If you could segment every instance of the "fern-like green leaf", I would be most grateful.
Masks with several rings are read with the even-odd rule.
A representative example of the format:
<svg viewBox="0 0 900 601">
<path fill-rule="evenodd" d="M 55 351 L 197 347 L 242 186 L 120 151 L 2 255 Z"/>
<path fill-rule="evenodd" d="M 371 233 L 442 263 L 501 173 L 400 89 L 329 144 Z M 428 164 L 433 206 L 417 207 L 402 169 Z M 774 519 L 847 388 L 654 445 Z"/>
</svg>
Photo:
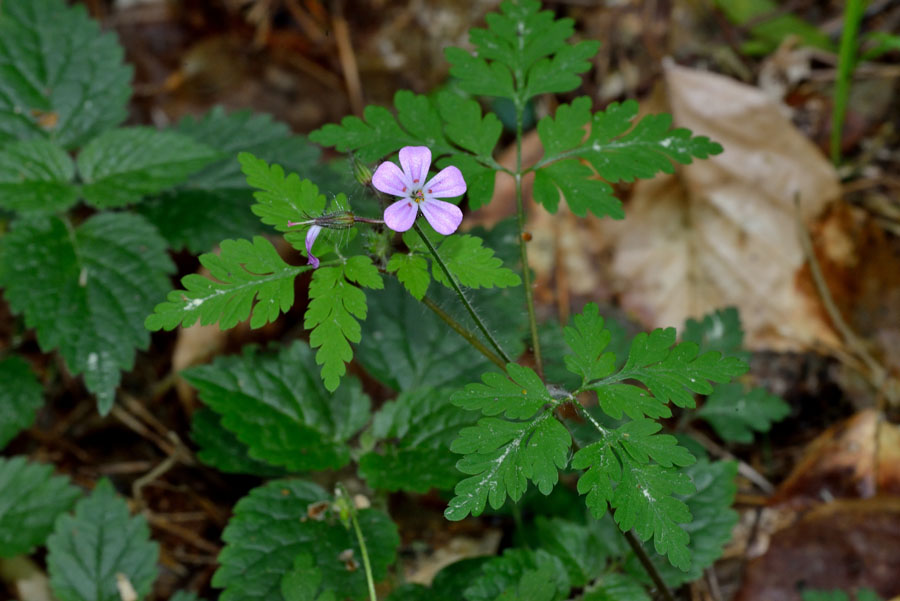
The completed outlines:
<svg viewBox="0 0 900 601">
<path fill-rule="evenodd" d="M 489 372 L 482 375 L 482 383 L 470 384 L 452 395 L 452 402 L 463 409 L 481 411 L 484 415 L 492 416 L 504 413 L 508 419 L 526 419 L 532 417 L 548 403 L 554 403 L 552 398 L 538 375 L 530 368 L 511 363 L 506 365 L 509 377 L 495 372 Z"/>
<path fill-rule="evenodd" d="M 573 317 L 571 326 L 564 327 L 564 340 L 571 350 L 573 354 L 567 354 L 564 358 L 567 369 L 573 373 L 582 377 L 582 384 L 609 376 L 613 371 L 615 364 L 615 356 L 610 352 L 603 353 L 612 338 L 611 332 L 604 325 L 604 319 L 599 314 L 599 307 L 593 303 L 588 303 L 581 312 Z"/>
<path fill-rule="evenodd" d="M 450 271 L 455 275 L 462 285 L 472 288 L 506 287 L 519 285 L 522 281 L 515 272 L 503 266 L 502 260 L 495 256 L 492 249 L 483 246 L 480 238 L 470 235 L 452 235 L 444 238 L 440 245 L 439 253 Z M 450 283 L 439 264 L 432 263 L 432 272 L 434 279 L 450 288 Z"/>
</svg>

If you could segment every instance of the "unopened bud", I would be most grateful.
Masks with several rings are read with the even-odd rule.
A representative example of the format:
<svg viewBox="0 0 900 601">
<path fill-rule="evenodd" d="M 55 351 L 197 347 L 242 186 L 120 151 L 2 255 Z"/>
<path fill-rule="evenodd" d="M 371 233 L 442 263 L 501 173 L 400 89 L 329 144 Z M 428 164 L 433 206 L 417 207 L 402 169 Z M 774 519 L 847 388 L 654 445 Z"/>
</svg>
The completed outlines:
<svg viewBox="0 0 900 601">
<path fill-rule="evenodd" d="M 347 229 L 353 227 L 355 223 L 354 214 L 349 211 L 338 211 L 319 216 L 313 219 L 314 224 L 327 229 Z"/>
<path fill-rule="evenodd" d="M 358 159 L 355 155 L 351 155 L 351 162 L 354 176 L 359 183 L 364 186 L 369 186 L 372 179 L 372 172 L 367 165 Z"/>
</svg>

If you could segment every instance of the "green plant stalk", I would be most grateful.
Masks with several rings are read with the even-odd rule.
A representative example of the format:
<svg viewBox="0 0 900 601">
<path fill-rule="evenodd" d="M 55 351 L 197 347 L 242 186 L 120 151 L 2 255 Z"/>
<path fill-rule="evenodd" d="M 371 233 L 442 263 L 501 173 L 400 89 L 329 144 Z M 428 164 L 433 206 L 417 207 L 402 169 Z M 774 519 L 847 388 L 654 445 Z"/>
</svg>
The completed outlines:
<svg viewBox="0 0 900 601">
<path fill-rule="evenodd" d="M 439 254 L 436 248 L 428 238 L 417 222 L 413 222 L 415 230 L 428 248 L 435 260 L 440 266 L 455 292 L 478 328 L 504 362 L 504 368 L 506 363 L 511 363 L 512 359 L 502 348 L 492 334 L 490 333 L 485 324 L 464 294 L 460 285 L 456 278 L 451 272 Z"/>
<path fill-rule="evenodd" d="M 841 39 L 839 50 L 838 74 L 835 83 L 831 124 L 830 150 L 832 162 L 837 166 L 841 160 L 841 142 L 852 76 L 856 66 L 858 53 L 857 37 L 864 9 L 865 0 L 847 0 L 845 6 Z"/>
<path fill-rule="evenodd" d="M 522 164 L 523 102 L 518 100 L 515 104 L 516 114 L 516 168 L 514 173 L 517 210 L 518 235 L 522 268 L 523 283 L 532 341 L 532 348 L 537 372 L 543 379 L 543 367 L 534 302 L 530 268 L 529 269 L 525 224 L 526 226 L 522 189 L 522 179 L 523 175 Z"/>
<path fill-rule="evenodd" d="M 358 522 L 356 509 L 354 506 L 350 512 L 351 521 L 359 544 L 369 592 L 370 601 L 378 601 L 369 558 L 365 541 Z"/>
<path fill-rule="evenodd" d="M 422 300 L 423 304 L 434 312 L 437 316 L 462 337 L 472 346 L 500 368 L 505 370 L 506 364 L 503 360 L 484 345 L 473 333 L 468 330 L 445 311 L 430 298 L 425 295 Z"/>
</svg>

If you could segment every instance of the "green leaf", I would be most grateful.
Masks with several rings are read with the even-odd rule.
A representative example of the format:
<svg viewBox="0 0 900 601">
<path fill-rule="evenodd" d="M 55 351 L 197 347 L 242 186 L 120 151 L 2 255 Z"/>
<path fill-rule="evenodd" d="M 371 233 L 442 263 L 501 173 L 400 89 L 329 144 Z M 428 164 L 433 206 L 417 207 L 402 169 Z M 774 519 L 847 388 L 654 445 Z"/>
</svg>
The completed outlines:
<svg viewBox="0 0 900 601">
<path fill-rule="evenodd" d="M 535 522 L 539 547 L 559 558 L 564 565 L 573 587 L 583 587 L 604 573 L 610 551 L 606 547 L 600 534 L 594 526 L 600 522 L 594 521 L 588 524 L 576 523 L 560 518 L 549 519 L 539 515 Z"/>
<path fill-rule="evenodd" d="M 0 557 L 11 557 L 30 553 L 34 547 L 42 544 L 53 529 L 54 522 L 58 516 L 69 510 L 81 492 L 70 484 L 67 477 L 53 475 L 53 470 L 51 466 L 27 462 L 24 456 L 8 458 L 0 457 Z"/>
<path fill-rule="evenodd" d="M 507 369 L 508 376 L 494 372 L 489 372 L 482 375 L 483 384 L 479 383 L 470 384 L 453 394 L 452 400 L 455 405 L 470 411 L 481 411 L 484 415 L 491 416 L 503 413 L 509 419 L 527 419 L 532 417 L 548 403 L 555 403 L 540 378 L 532 369 L 509 362 Z"/>
<path fill-rule="evenodd" d="M 58 601 L 120 601 L 121 597 L 116 585 L 121 573 L 132 585 L 140 598 L 147 596 L 157 575 L 156 563 L 159 555 L 158 544 L 149 540 L 149 529 L 143 516 L 130 517 L 127 502 L 117 495 L 109 481 L 104 479 L 99 482 L 90 496 L 79 501 L 75 508 L 75 515 L 63 515 L 57 520 L 54 530 L 47 543 L 48 551 L 47 561 L 51 587 Z"/>
<path fill-rule="evenodd" d="M 608 573 L 593 583 L 590 589 L 582 597 L 582 601 L 651 601 L 651 598 L 638 580 L 626 574 L 614 573 Z"/>
<path fill-rule="evenodd" d="M 64 150 L 52 142 L 40 138 L 10 143 L 0 148 L 0 207 L 14 211 L 27 212 L 48 212 L 63 211 L 77 202 L 79 195 L 78 188 L 72 184 L 75 171 L 74 163 Z"/>
<path fill-rule="evenodd" d="M 221 157 L 217 151 L 196 142 L 189 137 L 172 131 L 163 131 L 142 127 L 111 130 L 90 141 L 78 155 L 77 164 L 79 173 L 83 181 L 82 194 L 86 201 L 99 208 L 116 207 L 139 202 L 143 197 L 158 193 L 186 180 L 188 176 Z"/>
<path fill-rule="evenodd" d="M 466 455 L 456 464 L 459 471 L 472 476 L 459 482 L 454 491 L 456 495 L 449 503 L 444 515 L 448 520 L 457 521 L 469 515 L 480 515 L 488 501 L 493 509 L 500 509 L 507 497 L 518 502 L 527 487 L 527 481 L 531 479 L 543 495 L 549 494 L 558 480 L 558 470 L 567 467 L 571 438 L 565 427 L 554 418 L 551 409 L 526 422 L 516 422 L 493 418 L 482 418 L 475 427 L 463 428 L 451 447 L 452 452 Z"/>
<path fill-rule="evenodd" d="M 390 273 L 397 272 L 397 278 L 414 298 L 421 301 L 427 291 L 431 280 L 428 270 L 428 263 L 424 257 L 414 254 L 394 253 L 386 265 L 386 270 Z"/>
<path fill-rule="evenodd" d="M 285 601 L 333 601 L 335 597 L 333 589 L 320 592 L 321 585 L 323 578 L 322 570 L 315 564 L 312 555 L 306 553 L 302 553 L 295 558 L 293 566 L 283 577 L 281 581 L 281 592 Z"/>
<path fill-rule="evenodd" d="M 350 379 L 336 394 L 326 391 L 315 375 L 316 367 L 311 351 L 306 344 L 298 341 L 276 355 L 260 354 L 250 347 L 242 356 L 220 357 L 212 364 L 191 368 L 182 374 L 197 389 L 201 400 L 222 417 L 223 426 L 248 447 L 251 458 L 296 471 L 337 469 L 349 463 L 350 451 L 346 443 L 368 420 L 370 402 L 356 379 Z"/>
<path fill-rule="evenodd" d="M 444 238 L 438 250 L 439 254 L 452 274 L 456 276 L 461 285 L 471 288 L 509 287 L 520 285 L 521 279 L 515 272 L 503 266 L 502 260 L 495 256 L 492 249 L 484 247 L 480 238 L 470 235 L 452 235 Z M 450 288 L 450 283 L 442 269 L 437 263 L 432 262 L 432 274 L 435 280 Z"/>
<path fill-rule="evenodd" d="M 251 457 L 249 448 L 233 433 L 222 426 L 221 419 L 215 412 L 207 408 L 202 408 L 193 413 L 191 421 L 191 438 L 199 448 L 197 458 L 203 463 L 225 473 L 246 474 L 263 477 L 284 475 L 285 469 L 274 467 L 264 461 Z"/>
<path fill-rule="evenodd" d="M 565 341 L 573 353 L 567 354 L 564 358 L 567 369 L 573 373 L 582 377 L 582 386 L 591 381 L 609 376 L 615 368 L 615 355 L 610 352 L 603 353 L 612 338 L 612 334 L 604 325 L 604 319 L 599 314 L 599 307 L 594 303 L 588 303 L 580 314 L 576 314 L 572 320 L 572 325 L 564 328 Z"/>
<path fill-rule="evenodd" d="M 282 578 L 294 569 L 294 559 L 302 554 L 311 555 L 322 574 L 324 587 L 333 589 L 337 598 L 364 599 L 367 593 L 364 570 L 349 571 L 340 557 L 345 550 L 351 549 L 357 561 L 362 561 L 355 535 L 331 515 L 325 515 L 321 521 L 310 517 L 310 506 L 322 502 L 331 503 L 331 497 L 317 485 L 299 480 L 278 480 L 254 489 L 235 506 L 234 515 L 222 535 L 226 545 L 219 557 L 220 566 L 213 577 L 212 586 L 225 589 L 220 597 L 220 601 L 280 601 L 286 599 L 281 591 Z M 388 566 L 394 561 L 399 541 L 396 527 L 384 513 L 370 508 L 358 512 L 358 519 L 367 547 L 375 580 L 384 579 Z"/>
<path fill-rule="evenodd" d="M 719 384 L 707 398 L 703 405 L 696 413 L 696 417 L 706 420 L 723 440 L 731 442 L 751 443 L 753 439 L 753 431 L 768 432 L 774 422 L 780 421 L 790 413 L 790 406 L 780 397 L 770 394 L 764 388 L 755 388 L 747 391 L 741 383 Z"/>
<path fill-rule="evenodd" d="M 717 351 L 726 356 L 736 357 L 744 361 L 749 361 L 750 355 L 743 347 L 744 334 L 737 308 L 729 307 L 724 309 L 720 309 L 706 315 L 699 321 L 692 319 L 687 319 L 682 334 L 682 340 L 697 344 L 702 352 Z"/>
<path fill-rule="evenodd" d="M 553 572 L 547 568 L 524 572 L 516 587 L 507 588 L 502 595 L 497 597 L 495 601 L 552 601 L 556 598 L 557 590 L 552 578 Z"/>
<path fill-rule="evenodd" d="M 493 96 L 512 99 L 516 97 L 516 89 L 512 75 L 507 67 L 496 62 L 489 62 L 466 51 L 455 47 L 447 47 L 445 51 L 445 57 L 451 65 L 450 75 L 458 79 L 459 85 L 465 91 L 475 95 Z"/>
<path fill-rule="evenodd" d="M 108 213 L 94 216 L 75 228 L 57 217 L 16 223 L 11 232 L 4 237 L 0 249 L 0 286 L 5 287 L 5 296 L 14 313 L 24 314 L 26 325 L 35 329 L 40 347 L 45 353 L 58 348 L 73 376 L 83 373 L 88 390 L 97 395 L 99 411 L 104 414 L 110 410 L 120 378 L 120 370 L 131 370 L 136 349 L 146 349 L 150 335 L 143 326 L 144 317 L 169 287 L 168 275 L 175 269 L 165 250 L 165 242 L 147 221 L 137 215 Z"/>
<path fill-rule="evenodd" d="M 582 41 L 576 44 L 563 46 L 551 59 L 544 59 L 537 63 L 529 72 L 523 95 L 526 99 L 545 93 L 563 93 L 577 88 L 582 83 L 579 75 L 589 70 L 592 66 L 590 60 L 599 50 L 600 43 L 595 41 Z"/>
<path fill-rule="evenodd" d="M 454 144 L 478 156 L 487 158 L 491 157 L 502 132 L 502 124 L 494 113 L 488 113 L 482 118 L 481 108 L 477 101 L 463 97 L 451 92 L 442 92 L 437 95 L 437 103 L 440 114 L 446 124 L 445 128 L 447 135 Z"/>
<path fill-rule="evenodd" d="M 310 345 L 318 350 L 316 354 L 316 363 L 322 366 L 321 376 L 326 388 L 330 391 L 336 390 L 346 370 L 345 365 L 354 357 L 349 342 L 360 343 L 361 329 L 358 320 L 365 320 L 367 313 L 366 295 L 361 289 L 349 283 L 353 281 L 372 289 L 383 288 L 383 281 L 368 257 L 357 257 L 341 266 L 331 267 L 321 267 L 315 271 L 309 289 L 309 302 L 304 320 L 304 327 L 310 330 Z"/>
<path fill-rule="evenodd" d="M 0 450 L 22 430 L 29 427 L 34 421 L 37 412 L 43 404 L 43 390 L 28 363 L 20 357 L 13 355 L 0 360 L 0 380 L 3 384 L 0 388 L 0 443 Z"/>
<path fill-rule="evenodd" d="M 84 7 L 80 5 L 69 7 L 61 0 L 5 0 L 0 8 L 0 132 L 0 143 L 16 138 L 49 137 L 65 148 L 75 148 L 101 132 L 120 123 L 126 118 L 132 72 L 131 68 L 123 64 L 123 51 L 112 33 L 102 33 L 97 23 L 89 18 Z"/>
<path fill-rule="evenodd" d="M 166 302 L 157 305 L 144 322 L 148 330 L 171 330 L 179 326 L 188 327 L 199 321 L 203 326 L 218 322 L 220 329 L 227 329 L 250 317 L 250 328 L 259 328 L 274 320 L 294 305 L 294 279 L 299 274 L 312 268 L 308 266 L 291 266 L 283 261 L 272 244 L 262 236 L 255 236 L 252 242 L 245 240 L 224 240 L 221 244 L 221 254 L 208 253 L 200 256 L 200 263 L 209 270 L 213 279 L 196 274 L 190 274 L 181 279 L 184 290 L 169 291 Z"/>
<path fill-rule="evenodd" d="M 238 157 L 249 185 L 258 190 L 253 195 L 256 201 L 251 210 L 264 224 L 269 225 L 281 232 L 287 232 L 290 228 L 287 222 L 308 219 L 319 216 L 325 211 L 326 197 L 319 193 L 318 187 L 307 179 L 301 180 L 297 174 L 291 173 L 286 176 L 282 166 L 275 164 L 271 165 L 249 153 L 243 152 Z M 298 248 L 305 249 L 302 239 Z"/>
<path fill-rule="evenodd" d="M 499 598 L 510 600 L 519 597 L 499 596 L 513 592 L 525 592 L 520 585 L 527 574 L 539 573 L 544 581 L 552 585 L 552 594 L 540 599 L 555 599 L 559 600 L 567 598 L 571 588 L 565 567 L 559 559 L 543 550 L 532 551 L 523 549 L 507 549 L 502 556 L 491 558 L 483 564 L 481 575 L 471 578 L 472 582 L 464 591 L 463 598 L 467 601 L 495 601 Z M 534 576 L 528 576 L 528 582 L 536 586 Z M 545 585 L 536 588 L 547 595 Z"/>
<path fill-rule="evenodd" d="M 195 592 L 181 590 L 174 593 L 174 594 L 170 599 L 170 601 L 204 601 Z"/>
<path fill-rule="evenodd" d="M 457 460 L 449 451 L 451 443 L 462 427 L 474 425 L 478 414 L 460 410 L 451 404 L 449 391 L 426 389 L 400 393 L 396 400 L 385 403 L 374 416 L 371 435 L 381 442 L 378 449 L 367 453 L 359 459 L 359 471 L 372 489 L 392 491 L 403 490 L 425 493 L 432 488 L 450 490 L 462 476 L 455 466 Z"/>
<path fill-rule="evenodd" d="M 607 216 L 620 219 L 624 216 L 620 202 L 612 196 L 613 191 L 607 182 L 631 181 L 650 178 L 659 173 L 674 172 L 673 162 L 688 164 L 695 158 L 704 158 L 722 151 L 721 146 L 702 136 L 694 136 L 686 129 L 671 129 L 671 116 L 666 114 L 646 116 L 632 127 L 638 112 L 638 102 L 612 103 L 606 110 L 590 115 L 591 102 L 587 97 L 579 97 L 570 104 L 558 107 L 555 117 L 546 116 L 538 124 L 538 133 L 546 152 L 536 171 L 534 197 L 552 213 L 557 210 L 560 192 L 575 215 L 584 216 L 589 211 L 600 217 Z M 586 138 L 581 133 L 589 124 L 590 132 Z"/>
</svg>

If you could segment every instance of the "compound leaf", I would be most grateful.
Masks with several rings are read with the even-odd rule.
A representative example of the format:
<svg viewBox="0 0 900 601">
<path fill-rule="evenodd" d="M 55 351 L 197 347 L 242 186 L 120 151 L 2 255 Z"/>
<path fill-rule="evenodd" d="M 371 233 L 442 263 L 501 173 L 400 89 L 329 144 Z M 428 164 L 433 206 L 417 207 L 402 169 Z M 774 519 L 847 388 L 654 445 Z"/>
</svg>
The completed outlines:
<svg viewBox="0 0 900 601">
<path fill-rule="evenodd" d="M 31 213 L 63 211 L 77 202 L 79 195 L 78 188 L 72 184 L 75 171 L 74 163 L 65 150 L 51 141 L 36 138 L 28 140 L 13 142 L 0 147 L 0 207 L 14 211 Z"/>
<path fill-rule="evenodd" d="M 386 270 L 390 273 L 396 272 L 398 279 L 412 296 L 418 300 L 422 300 L 430 284 L 431 279 L 428 270 L 428 262 L 424 257 L 414 254 L 394 253 L 386 265 Z"/>
<path fill-rule="evenodd" d="M 607 573 L 592 583 L 590 590 L 583 595 L 582 601 L 651 601 L 651 598 L 637 579 L 626 574 L 616 573 Z"/>
<path fill-rule="evenodd" d="M 489 113 L 483 116 L 481 108 L 477 101 L 460 96 L 451 92 L 442 92 L 437 95 L 437 103 L 440 114 L 446 124 L 445 130 L 450 140 L 462 148 L 480 157 L 490 158 L 502 132 L 502 124 L 494 113 Z"/>
<path fill-rule="evenodd" d="M 368 421 L 370 402 L 356 379 L 352 379 L 336 393 L 327 392 L 315 375 L 316 367 L 312 352 L 306 344 L 298 341 L 275 355 L 258 353 L 251 347 L 242 356 L 221 357 L 211 364 L 188 369 L 183 375 L 198 391 L 201 400 L 221 417 L 223 427 L 234 433 L 248 449 L 251 458 L 296 471 L 337 469 L 349 463 L 350 453 L 346 441 Z"/>
<path fill-rule="evenodd" d="M 504 413 L 508 419 L 526 419 L 532 417 L 548 403 L 554 402 L 540 378 L 532 369 L 509 362 L 507 369 L 508 376 L 494 372 L 489 372 L 482 375 L 482 383 L 469 384 L 463 389 L 453 394 L 452 399 L 454 404 L 464 409 L 481 412 L 485 415 L 492 416 Z"/>
<path fill-rule="evenodd" d="M 133 586 L 139 598 L 147 596 L 157 575 L 158 544 L 149 541 L 149 529 L 144 516 L 129 516 L 128 506 L 124 499 L 118 497 L 108 480 L 100 480 L 90 496 L 79 501 L 75 508 L 75 515 L 63 515 L 57 520 L 54 530 L 47 543 L 48 551 L 47 561 L 51 587 L 56 598 L 62 601 L 119 601 L 121 597 L 116 582 L 123 577 Z"/>
<path fill-rule="evenodd" d="M 21 431 L 32 424 L 38 410 L 43 405 L 43 390 L 28 363 L 20 357 L 14 355 L 0 360 L 0 380 L 3 384 L 0 389 L 0 450 Z"/>
<path fill-rule="evenodd" d="M 81 493 L 78 489 L 71 485 L 68 478 L 54 475 L 52 466 L 27 462 L 24 456 L 8 458 L 0 457 L 0 557 L 13 557 L 31 552 L 34 547 L 42 544 L 53 529 L 53 524 L 58 516 L 69 510 Z"/>
<path fill-rule="evenodd" d="M 483 246 L 483 241 L 478 237 L 466 234 L 446 236 L 440 245 L 439 252 L 448 269 L 454 274 L 462 285 L 471 288 L 507 287 L 520 285 L 521 280 L 515 272 L 503 266 L 502 260 L 495 256 L 492 249 Z M 440 265 L 433 261 L 432 274 L 435 280 L 450 288 L 450 283 Z"/>
<path fill-rule="evenodd" d="M 790 406 L 778 396 L 770 394 L 763 388 L 745 389 L 741 383 L 718 384 L 696 413 L 696 417 L 706 420 L 723 440 L 731 442 L 750 443 L 753 439 L 753 432 L 768 432 L 773 424 L 790 414 Z"/>
<path fill-rule="evenodd" d="M 76 228 L 55 217 L 16 223 L 0 246 L 0 284 L 14 313 L 23 313 L 27 327 L 35 328 L 40 348 L 46 352 L 58 348 L 73 376 L 83 373 L 87 389 L 97 395 L 99 411 L 104 414 L 111 409 L 121 370 L 131 369 L 136 349 L 147 348 L 150 335 L 143 326 L 144 318 L 156 300 L 164 295 L 169 286 L 168 274 L 175 269 L 165 250 L 165 242 L 145 219 L 137 215 L 105 213 L 93 216 Z"/>
<path fill-rule="evenodd" d="M 572 353 L 566 355 L 564 359 L 567 369 L 573 373 L 582 377 L 582 385 L 594 380 L 609 376 L 613 371 L 615 364 L 615 355 L 610 352 L 603 353 L 612 338 L 611 332 L 604 327 L 604 319 L 599 314 L 599 307 L 594 303 L 588 303 L 580 314 L 576 314 L 572 320 L 572 325 L 564 327 L 564 338 Z"/>
</svg>

